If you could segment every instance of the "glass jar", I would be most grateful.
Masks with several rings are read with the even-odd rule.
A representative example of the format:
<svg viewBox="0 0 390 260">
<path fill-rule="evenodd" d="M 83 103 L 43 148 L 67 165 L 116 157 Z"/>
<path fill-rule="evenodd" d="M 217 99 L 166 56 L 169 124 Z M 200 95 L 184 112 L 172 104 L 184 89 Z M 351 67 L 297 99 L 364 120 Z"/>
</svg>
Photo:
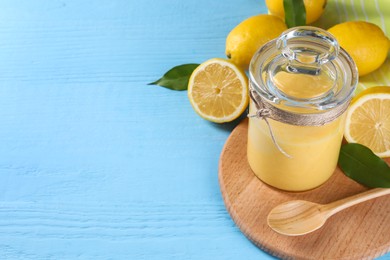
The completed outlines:
<svg viewBox="0 0 390 260">
<path fill-rule="evenodd" d="M 291 191 L 300 191 L 312 189 L 322 184 L 329 179 L 336 167 L 344 130 L 344 115 L 355 89 L 358 79 L 358 75 L 355 63 L 349 55 L 340 47 L 334 37 L 328 32 L 316 27 L 303 26 L 292 28 L 286 31 L 278 38 L 269 42 L 259 49 L 252 58 L 249 70 L 250 82 L 250 99 L 247 155 L 249 164 L 255 175 L 264 182 L 276 188 Z"/>
</svg>

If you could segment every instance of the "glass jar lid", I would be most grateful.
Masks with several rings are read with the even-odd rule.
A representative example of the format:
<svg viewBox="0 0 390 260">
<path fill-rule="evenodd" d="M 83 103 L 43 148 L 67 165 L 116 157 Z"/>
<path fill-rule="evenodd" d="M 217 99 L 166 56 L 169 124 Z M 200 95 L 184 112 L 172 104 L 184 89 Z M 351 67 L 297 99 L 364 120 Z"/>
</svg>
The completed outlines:
<svg viewBox="0 0 390 260">
<path fill-rule="evenodd" d="M 292 28 L 286 31 L 278 38 L 267 43 L 256 52 L 251 61 L 249 70 L 251 86 L 260 96 L 268 102 L 283 109 L 312 113 L 331 109 L 347 102 L 351 99 L 358 81 L 358 75 L 355 63 L 346 51 L 340 47 L 336 39 L 328 32 L 319 28 L 306 26 Z"/>
</svg>

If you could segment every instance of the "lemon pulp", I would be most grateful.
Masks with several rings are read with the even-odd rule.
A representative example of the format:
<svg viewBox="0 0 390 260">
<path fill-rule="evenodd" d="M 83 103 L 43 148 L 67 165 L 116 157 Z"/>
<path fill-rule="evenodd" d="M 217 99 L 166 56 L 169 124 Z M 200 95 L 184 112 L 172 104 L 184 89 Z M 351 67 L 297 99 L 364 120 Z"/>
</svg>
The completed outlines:
<svg viewBox="0 0 390 260">
<path fill-rule="evenodd" d="M 390 157 L 390 151 L 390 87 L 374 87 L 361 92 L 359 95 L 355 97 L 348 111 L 347 115 L 345 137 L 348 142 L 353 143 L 359 143 L 368 147 L 380 157 Z"/>
<path fill-rule="evenodd" d="M 244 72 L 229 61 L 221 59 L 215 58 L 203 63 L 195 69 L 190 78 L 188 88 L 188 95 L 191 105 L 198 114 L 205 119 L 210 121 L 219 123 L 232 121 L 241 115 L 248 105 L 248 81 Z"/>
</svg>

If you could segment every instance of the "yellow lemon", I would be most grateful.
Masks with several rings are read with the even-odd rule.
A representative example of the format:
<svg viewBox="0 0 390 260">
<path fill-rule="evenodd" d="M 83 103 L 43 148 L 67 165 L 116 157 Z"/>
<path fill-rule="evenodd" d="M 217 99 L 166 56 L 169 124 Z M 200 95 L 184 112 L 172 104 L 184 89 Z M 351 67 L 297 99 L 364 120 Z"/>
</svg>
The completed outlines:
<svg viewBox="0 0 390 260">
<path fill-rule="evenodd" d="M 384 62 L 387 56 L 389 47 L 389 41 L 380 27 L 372 23 L 361 21 L 349 21 L 334 26 L 328 30 L 332 34 L 335 36 L 339 43 L 351 56 L 354 60 L 358 68 L 359 76 L 362 76 L 366 75 L 380 67 Z"/>
<path fill-rule="evenodd" d="M 390 117 L 389 113 L 390 109 L 390 87 L 374 87 L 365 90 L 358 94 L 353 100 L 347 112 L 346 121 L 345 137 L 348 142 L 353 143 L 360 143 L 370 148 L 374 153 L 380 157 L 390 157 Z"/>
<path fill-rule="evenodd" d="M 306 24 L 308 24 L 312 23 L 318 19 L 322 14 L 326 6 L 327 0 L 304 0 L 304 4 L 306 12 Z M 284 9 L 283 0 L 266 0 L 266 5 L 269 11 L 269 13 L 277 16 L 283 19 L 285 18 L 285 14 Z"/>
<path fill-rule="evenodd" d="M 207 61 L 198 66 L 191 75 L 188 86 L 188 96 L 191 104 L 195 111 L 203 118 L 210 121 L 218 123 L 229 122 L 235 119 L 241 115 L 247 107 L 249 99 L 248 88 L 248 81 L 247 77 L 243 71 L 232 63 L 223 59 L 215 58 Z"/>
<path fill-rule="evenodd" d="M 279 36 L 287 27 L 281 19 L 272 15 L 263 14 L 248 18 L 235 27 L 228 35 L 226 41 L 226 56 L 231 59 L 232 62 L 243 69 L 248 69 L 250 61 L 255 52 L 265 43 Z"/>
</svg>

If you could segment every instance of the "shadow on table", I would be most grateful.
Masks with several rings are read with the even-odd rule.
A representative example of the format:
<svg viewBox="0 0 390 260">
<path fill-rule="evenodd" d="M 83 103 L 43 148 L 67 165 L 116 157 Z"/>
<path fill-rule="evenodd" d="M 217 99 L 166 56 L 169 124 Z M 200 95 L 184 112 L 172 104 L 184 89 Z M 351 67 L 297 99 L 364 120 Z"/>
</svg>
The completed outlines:
<svg viewBox="0 0 390 260">
<path fill-rule="evenodd" d="M 216 123 L 211 123 L 213 126 L 224 131 L 230 132 L 243 120 L 247 117 L 247 111 L 245 111 L 241 116 L 231 122 L 225 123 L 220 123 L 222 124 Z"/>
</svg>

